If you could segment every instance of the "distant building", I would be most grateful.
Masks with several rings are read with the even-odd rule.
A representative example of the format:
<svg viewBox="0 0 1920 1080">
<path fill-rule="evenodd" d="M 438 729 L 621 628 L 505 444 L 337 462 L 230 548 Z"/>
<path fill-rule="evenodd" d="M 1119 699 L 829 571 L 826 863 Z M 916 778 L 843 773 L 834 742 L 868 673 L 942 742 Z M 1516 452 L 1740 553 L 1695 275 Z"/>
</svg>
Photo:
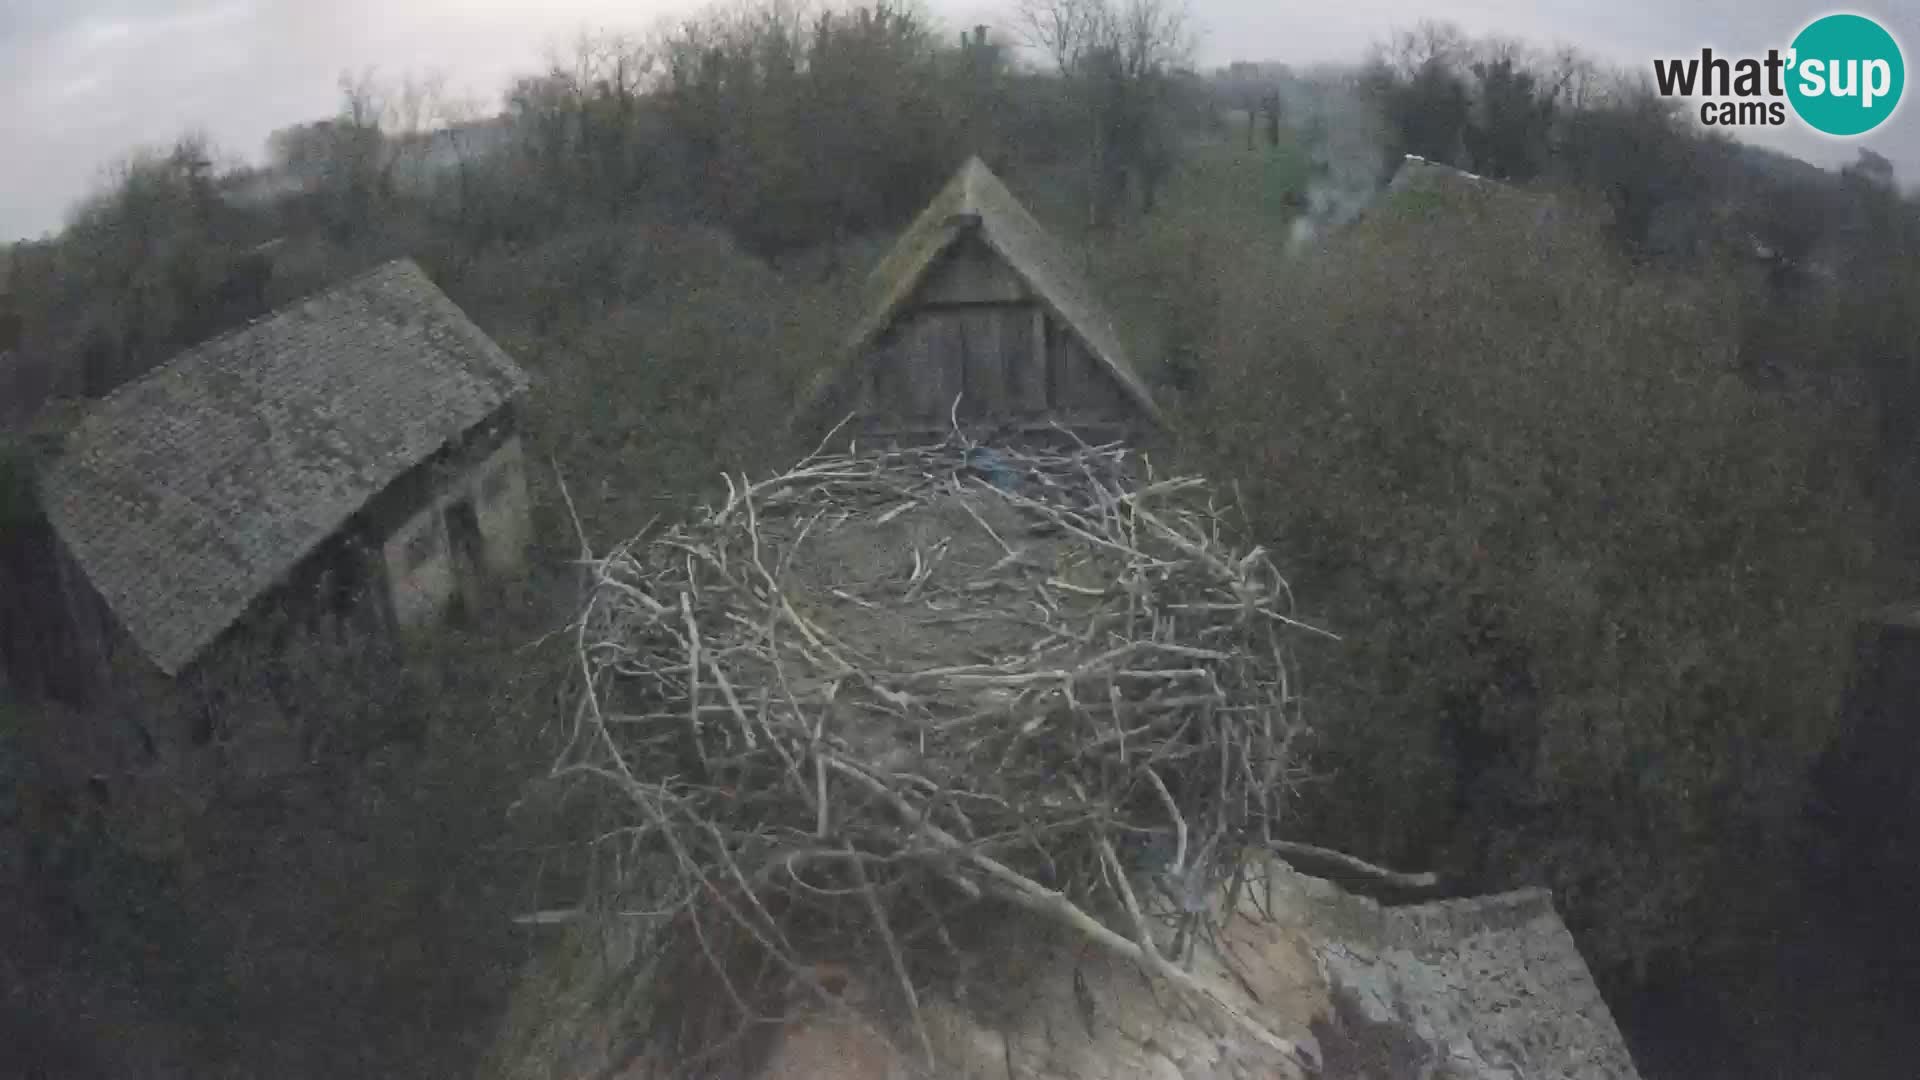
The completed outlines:
<svg viewBox="0 0 1920 1080">
<path fill-rule="evenodd" d="M 528 500 L 514 406 L 528 387 L 527 376 L 410 261 L 389 264 L 185 353 L 96 403 L 79 422 L 39 484 L 54 566 L 35 609 L 50 622 L 38 658 L 82 698 L 93 676 L 137 657 L 165 676 L 179 676 L 249 620 L 273 613 L 285 621 L 390 630 L 425 623 L 448 611 L 481 603 L 485 576 L 520 564 L 529 534 Z"/>
<path fill-rule="evenodd" d="M 1388 192 L 1464 190 L 1489 190 L 1488 186 L 1500 183 L 1488 178 L 1416 155 L 1406 154 L 1387 186 Z"/>
<path fill-rule="evenodd" d="M 1399 210 L 1425 214 L 1440 208 L 1457 209 L 1471 204 L 1500 205 L 1511 209 L 1528 208 L 1536 228 L 1552 228 L 1569 219 L 1569 209 L 1550 193 L 1483 176 L 1408 153 L 1387 183 L 1379 199 L 1359 216 L 1368 216 L 1377 211 Z"/>
<path fill-rule="evenodd" d="M 891 435 L 944 433 L 955 416 L 964 424 L 1012 429 L 1046 429 L 1054 422 L 1079 430 L 1117 433 L 1160 421 L 1161 415 L 1148 389 L 1128 362 L 1111 321 L 1067 255 L 983 162 L 971 158 L 907 230 L 871 276 L 869 307 L 850 338 L 844 363 L 823 377 L 808 404 L 808 419 L 831 423 L 853 414 L 858 432 Z"/>
</svg>

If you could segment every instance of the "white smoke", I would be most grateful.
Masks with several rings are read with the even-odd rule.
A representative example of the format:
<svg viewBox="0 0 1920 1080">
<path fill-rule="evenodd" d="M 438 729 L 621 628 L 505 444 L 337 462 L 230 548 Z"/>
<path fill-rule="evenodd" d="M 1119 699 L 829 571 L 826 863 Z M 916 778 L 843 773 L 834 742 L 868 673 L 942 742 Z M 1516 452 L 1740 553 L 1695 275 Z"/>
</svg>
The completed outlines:
<svg viewBox="0 0 1920 1080">
<path fill-rule="evenodd" d="M 1302 252 L 1327 230 L 1354 221 L 1378 195 L 1386 179 L 1385 125 L 1377 110 L 1361 93 L 1352 69 L 1328 69 L 1312 71 L 1285 81 L 1280 90 L 1289 121 L 1306 146 L 1311 168 L 1305 211 L 1291 223 L 1287 247 L 1289 254 Z"/>
</svg>

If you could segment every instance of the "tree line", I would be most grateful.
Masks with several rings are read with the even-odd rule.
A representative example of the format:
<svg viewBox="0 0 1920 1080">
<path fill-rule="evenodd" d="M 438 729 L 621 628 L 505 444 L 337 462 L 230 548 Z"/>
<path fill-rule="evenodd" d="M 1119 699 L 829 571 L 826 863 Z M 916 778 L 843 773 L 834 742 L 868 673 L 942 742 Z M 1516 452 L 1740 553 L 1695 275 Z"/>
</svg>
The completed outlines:
<svg viewBox="0 0 1920 1080">
<path fill-rule="evenodd" d="M 22 397 L 98 396 L 183 348 L 368 262 L 406 251 L 421 258 L 443 279 L 456 279 L 474 262 L 529 247 L 584 222 L 646 218 L 710 224 L 763 258 L 842 246 L 904 222 L 968 153 L 1000 166 L 1067 167 L 1084 176 L 1092 215 L 1103 219 L 1128 195 L 1148 205 L 1173 158 L 1168 123 L 1188 53 L 1184 11 L 1167 0 L 1035 0 L 1021 15 L 1028 37 L 1048 49 L 1049 69 L 1016 63 L 1014 42 L 976 28 L 948 38 L 913 9 L 881 2 L 816 9 L 783 3 L 719 9 L 665 25 L 650 35 L 590 33 L 505 89 L 497 114 L 447 92 L 444 78 L 345 73 L 336 114 L 274 133 L 264 168 L 228 163 L 203 134 L 129 155 L 51 243 L 20 243 L 12 253 L 10 330 Z"/>
<path fill-rule="evenodd" d="M 1918 539 L 1915 501 L 1901 495 L 1916 469 L 1920 319 L 1904 301 L 1920 283 L 1920 200 L 1902 191 L 1889 160 L 1863 146 L 1855 163 L 1830 172 L 1696 125 L 1677 103 L 1660 95 L 1645 72 L 1608 71 L 1570 49 L 1543 52 L 1506 39 L 1474 40 L 1446 24 L 1429 23 L 1395 35 L 1378 49 L 1358 75 L 1358 88 L 1385 120 L 1387 160 L 1410 153 L 1514 184 L 1577 192 L 1603 207 L 1616 248 L 1638 262 L 1716 272 L 1742 280 L 1741 362 L 1758 377 L 1819 386 L 1827 399 L 1859 401 L 1878 435 L 1873 455 L 1859 463 L 1861 478 L 1886 498 L 1909 540 Z"/>
</svg>

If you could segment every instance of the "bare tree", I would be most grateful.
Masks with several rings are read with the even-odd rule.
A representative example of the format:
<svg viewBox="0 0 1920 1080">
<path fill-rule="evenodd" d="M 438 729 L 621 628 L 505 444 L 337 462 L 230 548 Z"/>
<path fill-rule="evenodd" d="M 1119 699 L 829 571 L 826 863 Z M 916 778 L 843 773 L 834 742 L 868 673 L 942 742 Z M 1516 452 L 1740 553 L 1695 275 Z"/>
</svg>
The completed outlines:
<svg viewBox="0 0 1920 1080">
<path fill-rule="evenodd" d="M 1166 167 L 1162 111 L 1167 107 L 1172 71 L 1190 63 L 1196 45 L 1192 17 L 1184 0 L 1017 0 L 1016 19 L 1021 39 L 1050 58 L 1058 74 L 1072 86 L 1086 114 L 1088 226 L 1100 228 L 1130 175 L 1139 183 L 1144 209 L 1151 210 L 1157 184 Z"/>
<path fill-rule="evenodd" d="M 1196 46 L 1192 15 L 1184 0 L 1020 0 L 1014 11 L 1019 35 L 1024 42 L 1048 56 L 1060 76 L 1081 77 L 1097 54 L 1110 53 L 1118 58 L 1124 75 L 1133 79 L 1190 63 Z"/>
<path fill-rule="evenodd" d="M 338 83 L 341 93 L 341 107 L 338 121 L 328 130 L 333 138 L 329 154 L 335 164 L 327 171 L 343 198 L 346 223 L 351 228 L 367 222 L 377 201 L 390 194 L 386 138 L 383 130 L 389 111 L 389 95 L 371 67 L 357 72 L 342 72 Z"/>
<path fill-rule="evenodd" d="M 402 139 L 427 133 L 435 126 L 439 111 L 447 95 L 445 73 L 434 69 L 421 76 L 410 74 L 403 76 L 398 86 L 386 95 L 384 126 Z"/>
<path fill-rule="evenodd" d="M 477 126 L 483 115 L 481 103 L 472 97 L 443 95 L 436 101 L 431 119 L 434 129 L 434 140 L 447 148 L 451 155 L 455 172 L 455 196 L 458 220 L 463 224 L 469 223 L 474 209 L 475 175 L 480 149 L 476 144 Z"/>
<path fill-rule="evenodd" d="M 1376 48 L 1374 59 L 1401 81 L 1411 81 L 1433 65 L 1451 68 L 1463 67 L 1471 52 L 1471 46 L 1463 31 L 1455 24 L 1424 20 L 1410 30 L 1398 31 L 1383 45 Z"/>
<path fill-rule="evenodd" d="M 549 75 L 564 81 L 580 102 L 596 99 L 634 100 L 644 92 L 656 69 L 657 51 L 635 35 L 610 32 L 584 32 L 577 38 L 570 54 L 549 56 Z"/>
<path fill-rule="evenodd" d="M 1190 11 L 1182 0 L 1124 0 L 1114 13 L 1114 44 L 1122 59 L 1129 78 L 1144 78 L 1190 64 L 1197 46 L 1196 33 Z"/>
<path fill-rule="evenodd" d="M 1020 0 L 1015 10 L 1019 36 L 1027 44 L 1041 51 L 1052 61 L 1058 74 L 1072 78 L 1080 73 L 1083 62 L 1092 51 L 1111 37 L 1115 20 L 1111 0 Z"/>
<path fill-rule="evenodd" d="M 343 70 L 337 82 L 341 97 L 338 122 L 351 128 L 365 130 L 381 130 L 385 125 L 389 112 L 389 91 L 379 80 L 376 69 L 368 67 L 356 72 Z"/>
<path fill-rule="evenodd" d="M 1524 42 L 1517 39 L 1495 35 L 1474 42 L 1464 50 L 1463 58 L 1469 65 L 1476 64 L 1494 65 L 1504 63 L 1520 67 L 1533 67 L 1534 53 Z"/>
</svg>

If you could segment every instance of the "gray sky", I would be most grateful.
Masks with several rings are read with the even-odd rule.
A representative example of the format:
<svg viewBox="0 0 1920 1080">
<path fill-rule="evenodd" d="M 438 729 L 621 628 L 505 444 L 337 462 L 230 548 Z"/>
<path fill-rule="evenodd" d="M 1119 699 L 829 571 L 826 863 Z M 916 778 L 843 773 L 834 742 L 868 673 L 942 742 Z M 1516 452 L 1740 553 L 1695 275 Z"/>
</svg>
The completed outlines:
<svg viewBox="0 0 1920 1080">
<path fill-rule="evenodd" d="M 204 129 L 227 154 L 257 159 L 271 130 L 332 112 L 339 72 L 373 66 L 386 75 L 442 70 L 453 88 L 493 108 L 509 75 L 538 66 L 545 51 L 592 25 L 637 30 L 696 5 L 670 0 L 0 0 L 0 183 L 0 241 L 58 229 L 68 207 L 95 185 L 105 168 L 135 145 L 165 143 L 187 128 Z M 1336 0 L 1316 11 L 1271 0 L 1191 0 L 1202 27 L 1204 62 L 1275 59 L 1297 64 L 1357 59 L 1372 42 L 1426 17 L 1454 21 L 1472 34 L 1497 33 L 1543 45 L 1572 44 L 1602 61 L 1646 69 L 1655 56 L 1684 56 L 1706 45 L 1738 55 L 1784 45 L 1803 23 L 1831 8 L 1799 0 Z M 1920 90 L 1915 88 L 1892 120 L 1864 141 L 1895 161 L 1909 184 L 1920 178 Z M 1879 19 L 1901 39 L 1910 69 L 1920 68 L 1920 10 L 1908 0 L 1876 0 L 1849 8 Z M 1852 159 L 1855 143 L 1826 139 L 1796 125 L 1767 131 L 1764 141 L 1825 165 Z M 930 0 L 935 11 L 956 25 L 1005 22 L 1006 0 Z"/>
</svg>

